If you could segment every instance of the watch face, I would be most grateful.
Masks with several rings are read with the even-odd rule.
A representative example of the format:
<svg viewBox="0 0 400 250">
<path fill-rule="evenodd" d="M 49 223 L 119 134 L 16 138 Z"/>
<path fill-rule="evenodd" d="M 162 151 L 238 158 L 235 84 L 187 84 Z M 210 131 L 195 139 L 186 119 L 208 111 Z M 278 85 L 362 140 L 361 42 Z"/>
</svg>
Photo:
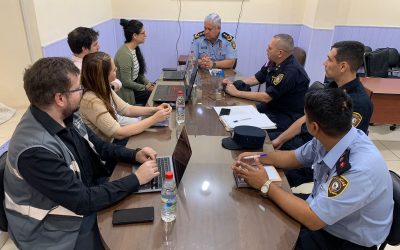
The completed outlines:
<svg viewBox="0 0 400 250">
<path fill-rule="evenodd" d="M 261 191 L 261 192 L 265 194 L 266 192 L 267 194 L 268 188 L 267 186 L 266 186 L 262 186 Z"/>
</svg>

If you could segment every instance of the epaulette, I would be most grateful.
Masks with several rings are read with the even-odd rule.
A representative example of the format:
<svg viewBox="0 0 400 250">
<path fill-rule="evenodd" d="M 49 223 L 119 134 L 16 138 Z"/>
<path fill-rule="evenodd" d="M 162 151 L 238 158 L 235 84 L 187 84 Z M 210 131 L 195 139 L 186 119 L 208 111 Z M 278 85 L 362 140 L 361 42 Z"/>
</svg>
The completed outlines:
<svg viewBox="0 0 400 250">
<path fill-rule="evenodd" d="M 232 36 L 229 34 L 225 32 L 223 32 L 222 35 L 222 37 L 226 39 L 226 40 L 230 42 L 231 41 L 233 40 L 233 36 Z"/>
<path fill-rule="evenodd" d="M 202 31 L 200 32 L 199 32 L 193 35 L 195 40 L 196 39 L 197 39 L 205 35 L 205 33 L 206 32 Z"/>
<path fill-rule="evenodd" d="M 351 168 L 351 163 L 350 165 L 349 158 L 350 151 L 348 148 L 340 157 L 337 163 L 336 164 L 336 171 L 339 176 Z"/>
</svg>

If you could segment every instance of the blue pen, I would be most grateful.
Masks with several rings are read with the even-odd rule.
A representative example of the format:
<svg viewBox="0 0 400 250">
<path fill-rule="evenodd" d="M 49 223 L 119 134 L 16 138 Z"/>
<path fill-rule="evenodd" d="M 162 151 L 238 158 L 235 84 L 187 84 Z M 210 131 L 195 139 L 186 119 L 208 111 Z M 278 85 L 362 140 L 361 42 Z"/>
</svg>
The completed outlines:
<svg viewBox="0 0 400 250">
<path fill-rule="evenodd" d="M 235 120 L 232 122 L 236 122 L 235 123 L 240 121 L 249 120 L 252 118 L 244 118 L 242 119 Z"/>
<path fill-rule="evenodd" d="M 269 155 L 267 154 L 260 154 L 258 155 L 249 156 L 242 158 L 247 160 L 248 159 L 253 159 L 265 156 Z"/>
</svg>

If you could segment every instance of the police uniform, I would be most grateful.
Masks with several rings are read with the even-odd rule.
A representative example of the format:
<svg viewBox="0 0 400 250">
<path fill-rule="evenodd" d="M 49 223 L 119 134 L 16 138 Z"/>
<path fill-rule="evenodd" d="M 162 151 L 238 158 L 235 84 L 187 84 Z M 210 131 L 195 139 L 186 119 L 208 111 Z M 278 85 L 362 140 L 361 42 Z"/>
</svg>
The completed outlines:
<svg viewBox="0 0 400 250">
<path fill-rule="evenodd" d="M 266 113 L 273 122 L 277 124 L 277 128 L 276 132 L 280 133 L 286 130 L 295 121 L 304 115 L 304 97 L 308 89 L 310 79 L 302 66 L 296 60 L 292 54 L 288 58 L 279 65 L 272 63 L 263 66 L 255 75 L 255 77 L 260 84 L 266 82 L 266 93 L 272 98 L 271 102 L 258 104 L 257 107 L 260 112 Z M 268 131 L 269 135 L 271 139 L 271 131 Z"/>
<path fill-rule="evenodd" d="M 319 141 L 315 138 L 295 151 L 296 159 L 305 167 L 314 167 L 314 186 L 312 192 L 307 201 L 312 210 L 326 225 L 323 230 L 331 235 L 358 245 L 368 247 L 381 244 L 389 233 L 391 227 L 394 203 L 392 181 L 386 164 L 381 154 L 364 132 L 353 127 L 349 131 L 328 153 Z M 298 239 L 305 242 L 312 239 Z"/>
<path fill-rule="evenodd" d="M 372 103 L 364 88 L 358 78 L 355 79 L 347 83 L 341 87 L 351 98 L 353 103 L 353 117 L 352 122 L 353 126 L 359 129 L 368 134 L 368 128 L 371 116 L 373 111 L 372 107 Z M 308 182 L 312 182 L 313 170 L 305 168 L 303 169 L 296 169 L 285 171 L 286 176 L 290 186 L 295 187 Z M 306 127 L 304 123 L 302 126 L 301 133 L 290 140 L 283 145 L 281 149 L 284 150 L 293 150 L 299 147 L 307 142 L 313 138 L 308 132 Z M 338 86 L 334 81 L 328 84 L 326 88 L 338 88 Z"/>
<path fill-rule="evenodd" d="M 353 117 L 352 122 L 353 126 L 363 131 L 368 135 L 368 128 L 371 116 L 372 116 L 372 103 L 358 77 L 353 80 L 347 83 L 341 87 L 351 98 L 353 103 Z M 326 87 L 331 88 L 338 88 L 338 85 L 334 82 L 332 82 Z"/>
<path fill-rule="evenodd" d="M 235 41 L 232 36 L 225 32 L 220 33 L 215 43 L 213 44 L 205 38 L 204 30 L 194 35 L 194 39 L 191 48 L 196 58 L 201 58 L 206 55 L 212 58 L 213 61 L 218 61 L 228 59 L 236 59 L 237 57 L 236 45 Z"/>
</svg>

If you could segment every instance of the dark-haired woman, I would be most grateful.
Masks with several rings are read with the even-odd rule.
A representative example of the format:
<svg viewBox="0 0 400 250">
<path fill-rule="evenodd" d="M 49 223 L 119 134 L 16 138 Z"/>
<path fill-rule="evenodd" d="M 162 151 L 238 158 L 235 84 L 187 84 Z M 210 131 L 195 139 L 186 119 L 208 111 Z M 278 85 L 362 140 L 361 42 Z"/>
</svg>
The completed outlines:
<svg viewBox="0 0 400 250">
<path fill-rule="evenodd" d="M 117 78 L 121 80 L 122 84 L 122 87 L 118 93 L 121 98 L 130 104 L 134 104 L 145 105 L 154 87 L 154 85 L 145 77 L 146 67 L 145 61 L 140 49 L 139 45 L 145 42 L 146 34 L 143 25 L 144 24 L 137 20 L 129 20 L 121 19 L 120 24 L 123 28 L 126 41 L 125 44 L 120 47 L 115 56 L 115 62 L 117 69 Z"/>
</svg>

